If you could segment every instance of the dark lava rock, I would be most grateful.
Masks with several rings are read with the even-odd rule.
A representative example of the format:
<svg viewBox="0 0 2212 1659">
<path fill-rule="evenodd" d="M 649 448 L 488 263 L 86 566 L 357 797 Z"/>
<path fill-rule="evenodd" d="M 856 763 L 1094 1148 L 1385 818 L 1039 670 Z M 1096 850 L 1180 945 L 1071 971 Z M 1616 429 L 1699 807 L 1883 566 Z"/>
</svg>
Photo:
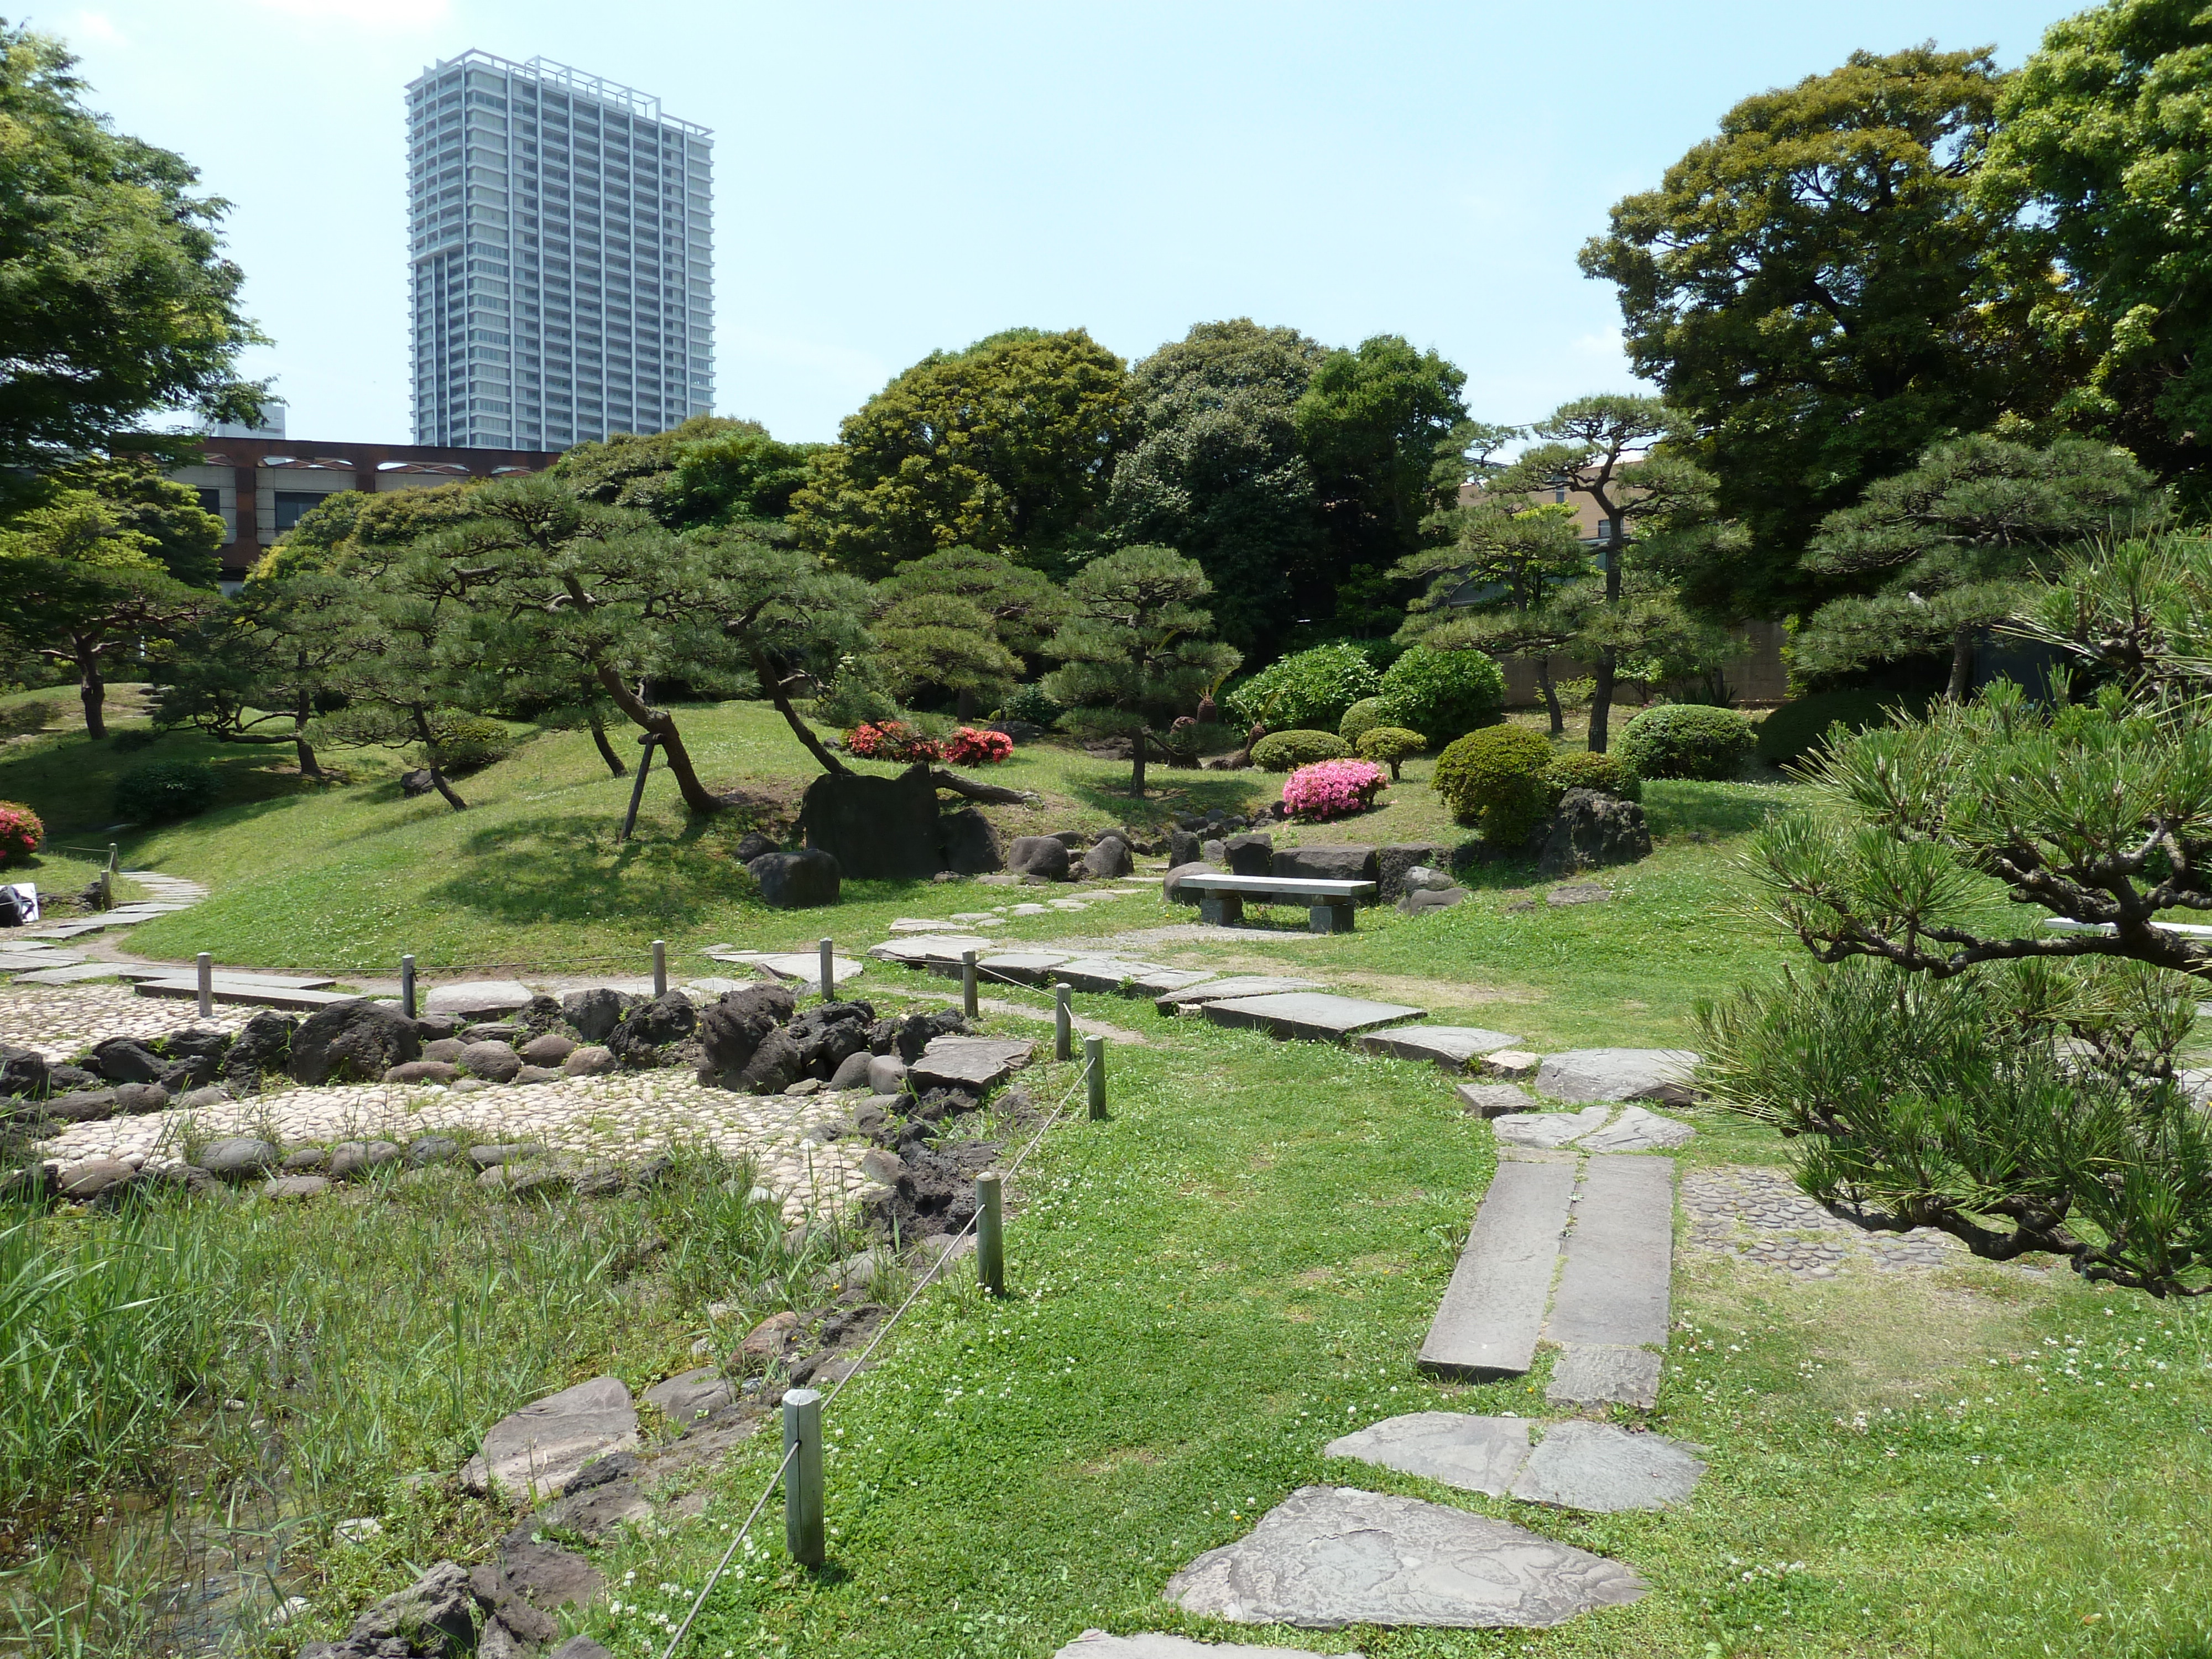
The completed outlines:
<svg viewBox="0 0 2212 1659">
<path fill-rule="evenodd" d="M 46 1087 L 55 1093 L 99 1089 L 105 1080 L 86 1068 L 70 1063 L 51 1065 L 47 1070 Z M 0 1095 L 5 1095 L 9 1091 L 0 1086 Z"/>
<path fill-rule="evenodd" d="M 1296 878 L 1363 881 L 1376 880 L 1376 850 L 1371 846 L 1340 844 L 1283 848 L 1272 853 L 1269 873 L 1273 876 Z"/>
<path fill-rule="evenodd" d="M 264 1073 L 284 1073 L 289 1068 L 292 1041 L 301 1024 L 295 1017 L 273 1010 L 262 1010 L 253 1014 L 241 1029 L 224 1058 L 223 1078 L 238 1094 L 258 1092 Z"/>
<path fill-rule="evenodd" d="M 118 1109 L 118 1090 L 101 1089 L 74 1091 L 48 1098 L 32 1110 L 52 1121 L 65 1122 L 86 1122 L 105 1121 L 115 1115 Z"/>
<path fill-rule="evenodd" d="M 961 1231 L 975 1214 L 975 1176 L 992 1166 L 1000 1149 L 996 1142 L 972 1141 L 932 1148 L 916 1145 L 900 1152 L 905 1168 L 893 1186 L 871 1201 L 872 1219 L 884 1233 L 906 1243 L 927 1235 Z"/>
<path fill-rule="evenodd" d="M 925 1013 L 916 1012 L 893 1022 L 886 1048 L 876 1052 L 894 1052 L 909 1066 L 919 1058 L 929 1042 L 940 1036 L 967 1034 L 971 1029 L 964 1018 L 957 1010 L 947 1009 Z M 880 1027 L 872 1029 L 872 1038 Z"/>
<path fill-rule="evenodd" d="M 409 1587 L 374 1604 L 356 1620 L 340 1651 L 354 1649 L 356 1644 L 397 1641 L 405 1644 L 402 1651 L 410 1655 L 462 1654 L 472 1648 L 476 1641 L 475 1601 L 466 1571 L 451 1560 L 440 1562 Z"/>
<path fill-rule="evenodd" d="M 1229 836 L 1224 843 L 1224 855 L 1231 874 L 1267 876 L 1273 874 L 1273 853 L 1271 837 L 1266 834 L 1243 834 Z"/>
<path fill-rule="evenodd" d="M 159 1083 L 135 1083 L 121 1085 L 114 1091 L 116 1110 L 119 1115 L 137 1115 L 164 1109 L 170 1104 L 171 1096 L 167 1089 Z"/>
<path fill-rule="evenodd" d="M 1132 874 L 1134 869 L 1133 856 L 1128 844 L 1121 836 L 1110 833 L 1103 836 L 1083 856 L 1082 867 L 1086 877 L 1096 879 L 1118 878 Z"/>
<path fill-rule="evenodd" d="M 541 993 L 533 996 L 529 1003 L 512 1018 L 528 1033 L 540 1035 L 555 1031 L 563 1022 L 564 1016 L 561 1000 L 547 994 Z"/>
<path fill-rule="evenodd" d="M 742 1072 L 768 1034 L 792 1018 L 796 1004 L 794 993 L 784 986 L 763 983 L 725 993 L 699 1015 L 696 1031 L 704 1054 L 703 1067 L 716 1073 L 729 1074 L 733 1084 L 736 1073 Z"/>
<path fill-rule="evenodd" d="M 937 792 L 926 763 L 917 763 L 895 777 L 856 775 L 817 776 L 807 786 L 799 817 L 805 848 L 831 857 L 842 876 L 857 880 L 929 879 L 943 868 Z M 775 905 L 757 859 L 746 866 L 762 884 L 763 897 Z"/>
<path fill-rule="evenodd" d="M 736 863 L 747 866 L 755 859 L 782 850 L 774 839 L 757 830 L 749 832 L 738 842 L 732 855 Z"/>
<path fill-rule="evenodd" d="M 108 1081 L 118 1084 L 159 1083 L 169 1064 L 149 1047 L 134 1038 L 111 1037 L 95 1044 L 87 1061 L 89 1067 Z"/>
<path fill-rule="evenodd" d="M 567 994 L 561 1004 L 563 1017 L 587 1044 L 604 1044 L 629 1009 L 643 999 L 601 987 Z"/>
<path fill-rule="evenodd" d="M 726 1085 L 741 1091 L 757 1094 L 779 1093 L 804 1074 L 801 1050 L 787 1031 L 780 1028 L 768 1032 L 743 1067 L 732 1076 L 726 1073 Z"/>
<path fill-rule="evenodd" d="M 421 1042 L 414 1024 L 396 1009 L 362 998 L 319 1007 L 302 1022 L 291 1035 L 289 1073 L 295 1081 L 310 1086 L 328 1082 L 380 1079 L 390 1067 L 421 1057 Z"/>
<path fill-rule="evenodd" d="M 161 1052 L 173 1060 L 204 1057 L 219 1062 L 234 1045 L 234 1037 L 228 1033 L 195 1029 L 186 1029 L 169 1034 L 160 1044 Z"/>
<path fill-rule="evenodd" d="M 770 853 L 756 859 L 746 866 L 758 885 L 761 901 L 774 908 L 819 908 L 836 904 L 840 897 L 842 870 L 838 859 L 825 852 L 813 848 L 797 853 Z"/>
<path fill-rule="evenodd" d="M 1405 892 L 1405 872 L 1419 866 L 1441 870 L 1448 866 L 1451 849 L 1444 843 L 1401 843 L 1376 848 L 1376 868 L 1374 878 L 1378 882 L 1377 902 L 1395 903 Z"/>
<path fill-rule="evenodd" d="M 1558 877 L 1586 868 L 1632 862 L 1650 855 L 1653 846 L 1645 815 L 1640 804 L 1613 795 L 1584 789 L 1568 789 L 1553 814 L 1538 853 L 1537 869 L 1541 877 Z"/>
<path fill-rule="evenodd" d="M 801 1074 L 830 1079 L 848 1057 L 869 1050 L 869 1033 L 877 1018 L 872 1006 L 865 1002 L 833 1002 L 811 1007 L 792 1021 L 786 1032 L 799 1051 Z"/>
<path fill-rule="evenodd" d="M 1015 873 L 1054 882 L 1068 879 L 1070 866 L 1069 849 L 1065 842 L 1054 835 L 1016 837 L 1006 854 L 1006 867 Z"/>
<path fill-rule="evenodd" d="M 992 825 L 979 809 L 969 807 L 942 815 L 939 823 L 945 870 L 962 876 L 996 873 L 1005 868 L 1005 858 Z"/>
<path fill-rule="evenodd" d="M 1200 856 L 1200 837 L 1188 829 L 1177 829 L 1170 834 L 1167 854 L 1171 866 L 1179 866 L 1197 862 Z"/>
<path fill-rule="evenodd" d="M 645 1069 L 659 1064 L 661 1046 L 678 1042 L 692 1036 L 698 1027 L 698 1010 L 681 990 L 671 989 L 661 996 L 632 1007 L 605 1040 L 605 1045 L 629 1066 Z"/>
</svg>

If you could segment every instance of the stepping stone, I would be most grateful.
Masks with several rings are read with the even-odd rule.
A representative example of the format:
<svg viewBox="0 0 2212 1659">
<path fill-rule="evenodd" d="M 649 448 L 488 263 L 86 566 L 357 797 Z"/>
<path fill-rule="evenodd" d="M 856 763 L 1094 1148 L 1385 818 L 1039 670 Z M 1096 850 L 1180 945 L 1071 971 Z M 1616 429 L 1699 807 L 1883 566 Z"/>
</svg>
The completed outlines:
<svg viewBox="0 0 2212 1659">
<path fill-rule="evenodd" d="M 211 975 L 214 984 L 240 988 L 258 988 L 276 990 L 320 990 L 331 988 L 337 981 L 330 976 L 289 975 L 217 969 Z M 197 985 L 196 969 L 168 964 L 154 965 L 125 964 L 116 967 L 118 976 L 146 982 L 183 981 Z"/>
<path fill-rule="evenodd" d="M 1408 1059 L 1430 1060 L 1446 1072 L 1463 1072 L 1478 1056 L 1512 1047 L 1517 1039 L 1504 1034 L 1477 1028 L 1410 1026 L 1362 1036 L 1355 1045 L 1368 1052 Z"/>
<path fill-rule="evenodd" d="M 1565 907 L 1611 901 L 1614 896 L 1611 890 L 1599 883 L 1583 882 L 1565 884 L 1553 889 L 1546 895 L 1547 906 Z"/>
<path fill-rule="evenodd" d="M 890 939 L 871 948 L 866 954 L 872 957 L 915 969 L 925 966 L 933 960 L 958 962 L 965 951 L 975 950 L 980 953 L 992 949 L 990 940 L 980 935 L 938 934 Z"/>
<path fill-rule="evenodd" d="M 766 969 L 778 979 L 808 984 L 819 984 L 819 953 L 786 953 L 718 950 L 707 952 L 710 959 L 726 963 L 740 963 Z M 832 955 L 833 983 L 840 984 L 864 972 L 865 963 Z"/>
<path fill-rule="evenodd" d="M 994 977 L 1031 987 L 1048 983 L 1050 971 L 1069 959 L 1066 952 L 1038 951 L 996 953 L 979 958 L 979 968 Z"/>
<path fill-rule="evenodd" d="M 1032 903 L 1022 903 L 1012 907 L 1011 915 L 1019 917 L 1049 914 L 1048 907 L 1042 904 Z"/>
<path fill-rule="evenodd" d="M 939 919 L 899 918 L 890 923 L 890 931 L 896 935 L 931 935 L 943 933 L 945 929 L 945 921 Z M 972 918 L 956 916 L 955 921 L 967 921 Z"/>
<path fill-rule="evenodd" d="M 1108 957 L 1071 957 L 1054 969 L 1049 976 L 1054 981 L 1068 985 L 1073 990 L 1099 994 L 1117 994 L 1133 973 L 1153 965 Z"/>
<path fill-rule="evenodd" d="M 538 1500 L 558 1496 L 585 1462 L 611 1452 L 634 1449 L 639 1443 L 636 1413 L 628 1389 L 617 1377 L 600 1376 L 544 1398 L 495 1424 L 483 1436 L 483 1450 L 466 1463 L 460 1474 L 465 1488 L 481 1497 L 495 1488 Z"/>
<path fill-rule="evenodd" d="M 1193 1613 L 1245 1624 L 1283 1623 L 1325 1630 L 1357 1623 L 1456 1628 L 1545 1628 L 1592 1609 L 1634 1602 L 1646 1592 L 1641 1577 L 1621 1563 L 1556 1543 L 1508 1523 L 1406 1498 L 1343 1488 L 1301 1487 L 1267 1514 L 1244 1540 L 1203 1554 L 1170 1579 L 1164 1595 Z"/>
<path fill-rule="evenodd" d="M 1498 1141 L 1526 1147 L 1557 1148 L 1604 1127 L 1612 1112 L 1610 1108 L 1598 1104 L 1574 1113 L 1539 1112 L 1522 1116 L 1502 1118 L 1493 1127 Z"/>
<path fill-rule="evenodd" d="M 65 966 L 85 961 L 83 953 L 49 947 L 16 949 L 9 945 L 0 945 L 0 970 L 30 969 Z"/>
<path fill-rule="evenodd" d="M 918 1093 L 933 1088 L 949 1088 L 979 1095 L 1000 1083 L 1016 1068 L 1029 1062 L 1036 1045 L 1030 1041 L 946 1036 L 933 1039 L 908 1069 L 908 1080 Z"/>
<path fill-rule="evenodd" d="M 1485 1075 L 1498 1079 L 1517 1081 L 1533 1078 L 1540 1067 L 1541 1057 L 1527 1051 L 1504 1048 L 1482 1056 L 1480 1068 Z"/>
<path fill-rule="evenodd" d="M 284 1011 L 306 1012 L 337 1003 L 359 1000 L 352 994 L 305 988 L 278 988 L 217 978 L 211 983 L 211 1001 L 226 1005 L 261 1006 Z M 135 991 L 140 996 L 173 1000 L 195 999 L 198 994 L 197 979 L 141 981 Z"/>
<path fill-rule="evenodd" d="M 1186 1006 L 1198 1006 L 1220 1000 L 1325 989 L 1322 983 L 1300 979 L 1263 975 L 1233 975 L 1213 979 L 1186 989 L 1170 992 L 1156 998 L 1156 1006 L 1161 1013 L 1173 1015 Z"/>
<path fill-rule="evenodd" d="M 1574 1102 L 1656 1100 L 1678 1104 L 1688 1103 L 1696 1096 L 1691 1079 L 1700 1058 L 1694 1051 L 1636 1048 L 1597 1048 L 1566 1052 L 1545 1058 L 1536 1075 L 1537 1091 L 1557 1100 Z"/>
<path fill-rule="evenodd" d="M 1050 909 L 1064 912 L 1079 913 L 1086 908 L 1085 902 L 1073 899 L 1061 898 L 1047 901 Z"/>
<path fill-rule="evenodd" d="M 1218 977 L 1209 971 L 1188 970 L 1146 966 L 1131 975 L 1124 988 L 1125 994 L 1155 998 L 1206 984 Z"/>
<path fill-rule="evenodd" d="M 1576 1171 L 1571 1164 L 1506 1163 L 1498 1166 L 1419 1357 L 1421 1370 L 1448 1376 L 1486 1380 L 1525 1373 L 1533 1363 L 1570 1206 Z"/>
<path fill-rule="evenodd" d="M 1486 1119 L 1534 1110 L 1539 1103 L 1517 1085 L 1510 1083 L 1464 1083 L 1455 1085 L 1455 1092 L 1468 1114 Z"/>
<path fill-rule="evenodd" d="M 1706 1466 L 1679 1443 L 1656 1434 L 1632 1432 L 1619 1425 L 1571 1419 L 1550 1425 L 1513 1485 L 1512 1496 L 1528 1502 L 1597 1513 L 1676 1507 L 1686 1502 Z"/>
<path fill-rule="evenodd" d="M 1621 1403 L 1648 1410 L 1656 1407 L 1661 1375 L 1661 1357 L 1640 1347 L 1573 1344 L 1561 1349 L 1545 1395 L 1548 1402 L 1564 1405 Z"/>
<path fill-rule="evenodd" d="M 1695 1131 L 1691 1126 L 1658 1115 L 1638 1106 L 1626 1106 L 1609 1125 L 1583 1138 L 1578 1144 L 1583 1150 L 1593 1152 L 1623 1152 L 1680 1147 L 1694 1138 Z"/>
<path fill-rule="evenodd" d="M 1207 1659 L 1207 1656 L 1219 1656 L 1225 1659 L 1315 1659 L 1309 1652 L 1245 1644 L 1205 1644 L 1178 1635 L 1152 1632 L 1123 1638 L 1091 1629 L 1056 1651 L 1052 1659 Z M 1340 1659 L 1364 1659 L 1358 1650 L 1350 1650 Z"/>
<path fill-rule="evenodd" d="M 27 972 L 17 972 L 12 982 L 18 984 L 36 984 L 58 986 L 122 976 L 116 964 L 94 962 L 40 969 Z"/>
<path fill-rule="evenodd" d="M 1529 1421 L 1524 1419 L 1478 1416 L 1439 1410 L 1395 1417 L 1328 1443 L 1324 1455 L 1352 1458 L 1495 1497 L 1505 1497 L 1530 1453 Z"/>
<path fill-rule="evenodd" d="M 477 1018 L 502 1016 L 520 1011 L 531 1002 L 534 994 L 520 981 L 474 981 L 438 986 L 429 990 L 423 1009 L 427 1014 Z"/>
<path fill-rule="evenodd" d="M 1425 1011 L 1417 1008 L 1322 993 L 1299 992 L 1231 999 L 1205 1004 L 1205 1016 L 1210 1022 L 1228 1027 L 1267 1029 L 1277 1036 L 1317 1041 L 1340 1041 L 1364 1030 L 1421 1018 Z"/>
<path fill-rule="evenodd" d="M 1674 1161 L 1665 1158 L 1601 1155 L 1590 1158 L 1573 1209 L 1574 1228 L 1567 1243 L 1565 1263 L 1543 1334 L 1563 1347 L 1576 1345 L 1664 1348 L 1668 1341 L 1672 1245 Z"/>
</svg>

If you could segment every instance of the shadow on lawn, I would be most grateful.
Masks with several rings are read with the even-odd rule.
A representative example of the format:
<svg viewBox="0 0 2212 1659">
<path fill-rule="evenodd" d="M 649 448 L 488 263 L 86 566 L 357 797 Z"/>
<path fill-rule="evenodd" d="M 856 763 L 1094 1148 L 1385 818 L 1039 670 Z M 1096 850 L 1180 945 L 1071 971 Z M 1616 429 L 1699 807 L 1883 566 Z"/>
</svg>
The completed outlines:
<svg viewBox="0 0 2212 1659">
<path fill-rule="evenodd" d="M 1246 814 L 1252 807 L 1275 793 L 1258 787 L 1258 781 L 1269 781 L 1270 775 L 1249 772 L 1208 773 L 1194 769 L 1147 768 L 1147 795 L 1140 801 L 1129 795 L 1126 773 L 1109 779 L 1072 778 L 1066 786 L 1067 793 L 1090 808 L 1109 814 L 1133 829 L 1164 831 L 1177 816 L 1218 809 L 1226 813 Z"/>
<path fill-rule="evenodd" d="M 1738 788 L 1705 785 L 1654 782 L 1646 784 L 1643 803 L 1652 835 L 1662 838 L 1692 832 L 1709 836 L 1732 836 L 1754 830 L 1771 817 L 1796 808 L 1800 802 L 1778 800 L 1771 794 Z"/>
<path fill-rule="evenodd" d="M 726 824 L 689 823 L 674 836 L 642 833 L 616 847 L 617 818 L 583 823 L 569 817 L 545 816 L 489 825 L 465 837 L 459 849 L 462 867 L 430 892 L 429 898 L 508 923 L 636 921 L 659 926 L 688 925 L 703 906 L 741 900 L 751 891 L 750 880 L 731 858 Z"/>
</svg>

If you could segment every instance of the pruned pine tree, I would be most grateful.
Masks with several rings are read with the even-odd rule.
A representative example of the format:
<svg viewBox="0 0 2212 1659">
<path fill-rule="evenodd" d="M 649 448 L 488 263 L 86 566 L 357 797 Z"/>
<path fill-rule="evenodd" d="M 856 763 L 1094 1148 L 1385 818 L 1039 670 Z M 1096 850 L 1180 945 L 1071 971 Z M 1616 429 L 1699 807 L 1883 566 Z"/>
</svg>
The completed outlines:
<svg viewBox="0 0 2212 1659">
<path fill-rule="evenodd" d="M 959 546 L 906 562 L 876 586 L 871 631 L 882 650 L 884 674 L 896 694 L 903 699 L 928 686 L 954 692 L 958 718 L 972 718 L 979 703 L 1002 697 L 1067 614 L 1066 596 L 1047 577 L 997 554 Z"/>
</svg>

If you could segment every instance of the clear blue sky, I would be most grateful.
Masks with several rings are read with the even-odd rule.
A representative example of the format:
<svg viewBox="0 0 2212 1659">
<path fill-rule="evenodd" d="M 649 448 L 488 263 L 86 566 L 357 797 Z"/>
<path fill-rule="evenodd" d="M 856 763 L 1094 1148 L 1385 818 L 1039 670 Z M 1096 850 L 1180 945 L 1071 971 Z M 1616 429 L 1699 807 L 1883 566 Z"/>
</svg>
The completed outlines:
<svg viewBox="0 0 2212 1659">
<path fill-rule="evenodd" d="M 1581 277 L 1573 257 L 1621 194 L 1648 186 L 1738 98 L 1836 66 L 1854 47 L 1994 46 L 2010 67 L 2073 5 L 2053 0 L 1862 0 L 1847 7 L 1733 0 L 1577 3 L 672 3 L 668 0 L 244 0 L 211 8 L 166 0 L 107 0 L 28 15 L 80 53 L 95 104 L 127 131 L 182 152 L 233 204 L 229 246 L 247 273 L 246 307 L 275 343 L 247 367 L 276 377 L 295 437 L 378 441 L 408 437 L 402 87 L 427 64 L 474 46 L 518 60 L 542 55 L 634 86 L 716 133 L 717 407 L 794 439 L 832 439 L 840 419 L 916 357 L 1012 325 L 1079 326 L 1133 360 L 1201 320 L 1246 314 L 1339 344 L 1396 331 L 1460 364 L 1479 416 L 1525 422 L 1570 395 L 1629 386 L 1611 289 Z"/>
</svg>

